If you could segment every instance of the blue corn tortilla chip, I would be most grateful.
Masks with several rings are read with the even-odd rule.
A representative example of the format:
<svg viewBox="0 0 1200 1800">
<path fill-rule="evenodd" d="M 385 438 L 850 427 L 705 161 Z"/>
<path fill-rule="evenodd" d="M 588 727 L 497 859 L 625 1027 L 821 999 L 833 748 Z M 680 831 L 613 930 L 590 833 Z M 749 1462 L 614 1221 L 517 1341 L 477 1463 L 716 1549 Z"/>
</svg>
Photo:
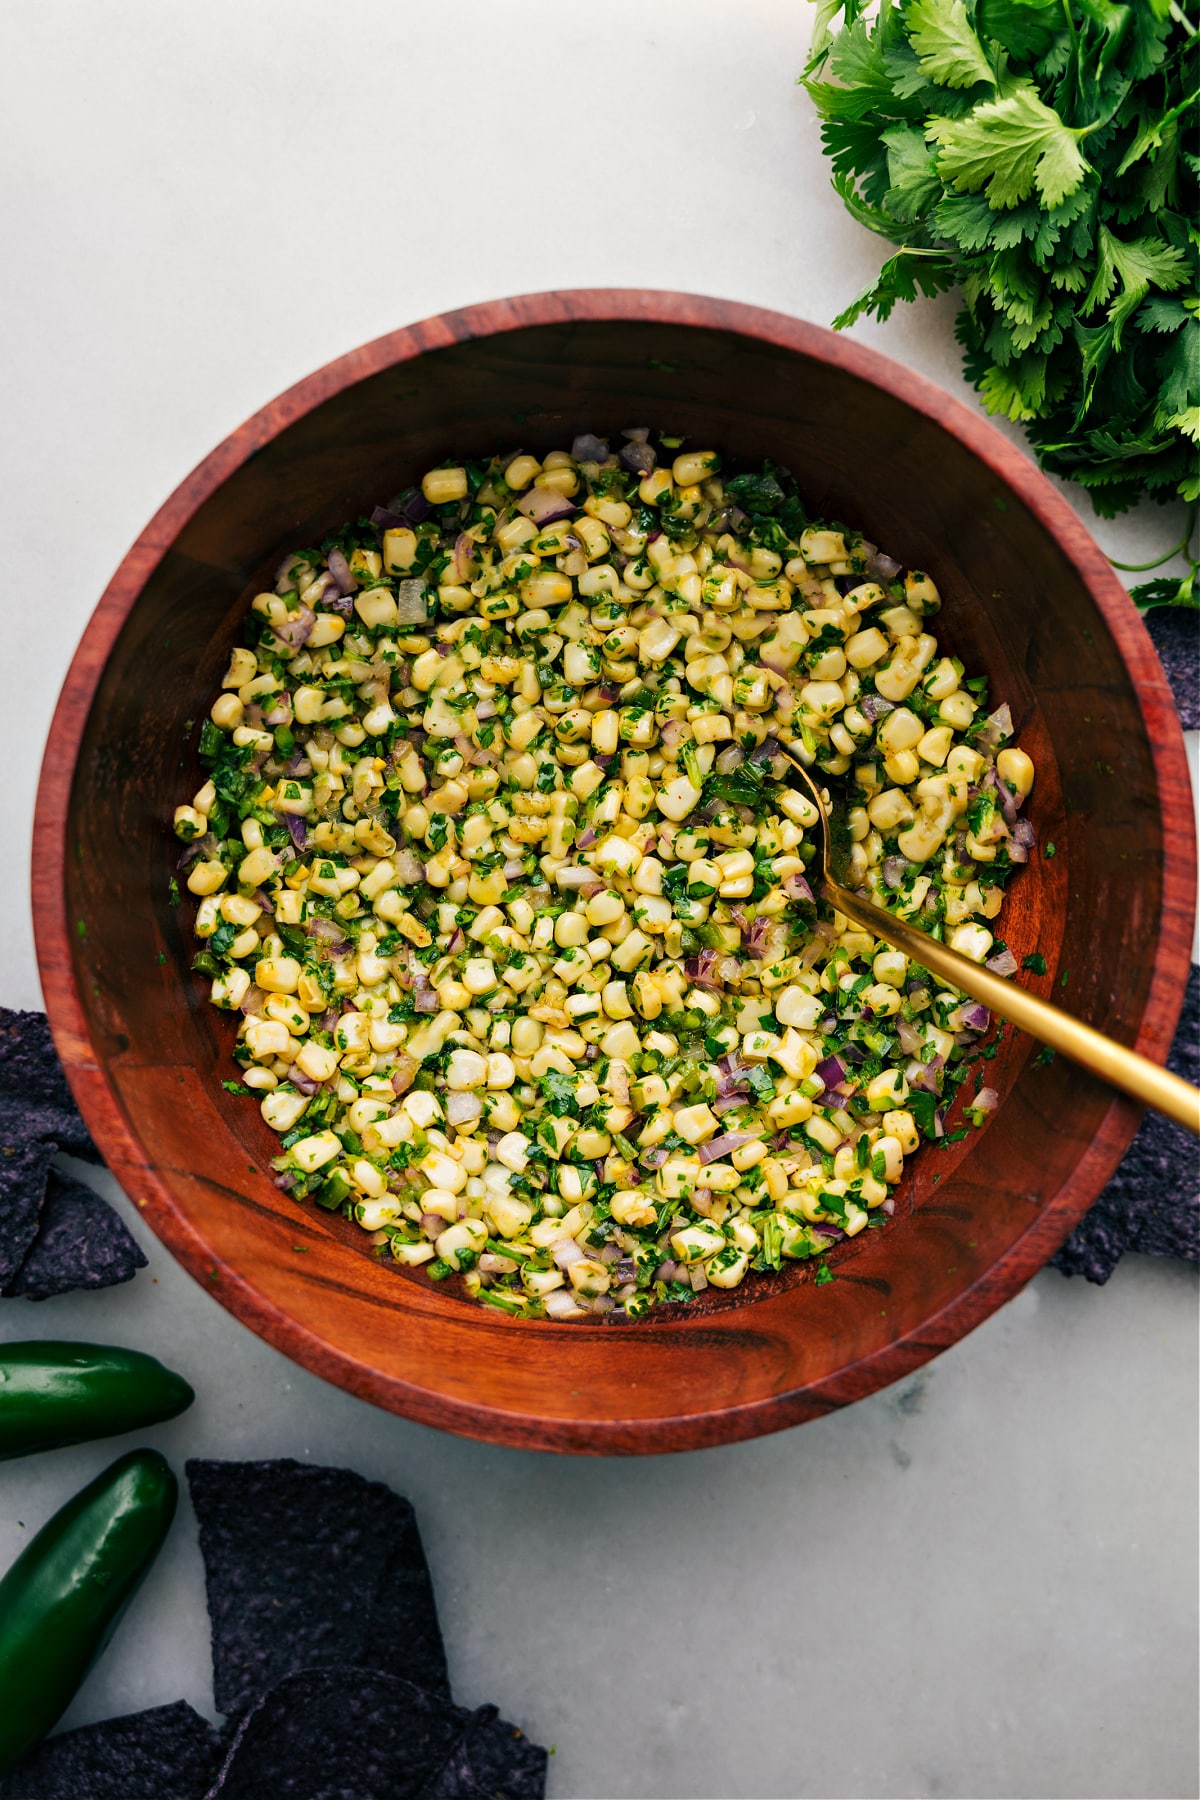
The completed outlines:
<svg viewBox="0 0 1200 1800">
<path fill-rule="evenodd" d="M 430 1578 L 411 1504 L 385 1487 L 350 1471 L 280 1460 L 253 1463 L 189 1461 L 186 1473 L 198 1521 L 212 1629 L 216 1708 L 227 1715 L 240 1712 L 293 1670 L 366 1663 L 440 1694 L 449 1693 L 445 1657 Z"/>
<path fill-rule="evenodd" d="M 129 1281 L 148 1260 L 117 1213 L 106 1201 L 78 1182 L 50 1168 L 36 1236 L 29 1252 L 4 1291 L 7 1297 L 22 1297 L 37 1301 L 75 1290 L 96 1290 Z"/>
<path fill-rule="evenodd" d="M 500 1717 L 494 1705 L 479 1708 L 467 1722 L 463 1735 L 447 1761 L 422 1794 L 422 1800 L 544 1800 L 548 1758 L 545 1749 L 531 1742 L 518 1728 Z"/>
<path fill-rule="evenodd" d="M 101 1160 L 74 1102 L 43 1014 L 0 1007 L 0 1295 L 42 1299 L 79 1288 L 96 1289 L 128 1280 L 147 1260 L 121 1220 L 104 1199 L 50 1168 L 59 1151 L 97 1163 Z"/>
<path fill-rule="evenodd" d="M 223 1743 L 219 1732 L 183 1701 L 72 1730 L 45 1741 L 33 1755 L 0 1780 L 0 1800 L 203 1800 L 217 1773 Z"/>
<path fill-rule="evenodd" d="M 0 1007 L 0 1112 L 11 1105 L 20 1108 L 27 1122 L 27 1137 L 36 1136 L 40 1142 L 54 1142 L 58 1149 L 98 1164 L 102 1161 L 76 1106 L 52 1040 L 45 1014 Z"/>
<path fill-rule="evenodd" d="M 1171 688 L 1184 730 L 1200 729 L 1200 611 L 1193 607 L 1162 606 L 1153 608 L 1143 616 Z"/>
<path fill-rule="evenodd" d="M 1162 1116 L 1148 1112 L 1118 1169 L 1099 1199 L 1050 1262 L 1065 1275 L 1083 1274 L 1092 1283 L 1104 1284 L 1126 1250 L 1196 1262 L 1200 1256 L 1200 1173 L 1195 1140 L 1183 1127 Z M 1200 1082 L 1200 969 L 1192 966 L 1185 1002 L 1168 1067 L 1194 1085 Z"/>
<path fill-rule="evenodd" d="M 6 1289 L 31 1251 L 38 1232 L 50 1163 L 59 1150 L 96 1161 L 100 1159 L 74 1102 L 53 1045 L 45 1015 L 0 1007 L 0 1293 Z"/>
<path fill-rule="evenodd" d="M 9 1119 L 6 1108 L 0 1105 L 0 1292 L 5 1290 L 24 1262 L 36 1239 L 50 1163 L 56 1148 L 24 1135 L 19 1116 Z"/>
<path fill-rule="evenodd" d="M 454 1751 L 470 1716 L 448 1700 L 381 1671 L 346 1664 L 338 1669 L 305 1669 L 284 1678 L 261 1697 L 237 1727 L 232 1744 L 206 1800 L 421 1800 Z"/>
</svg>

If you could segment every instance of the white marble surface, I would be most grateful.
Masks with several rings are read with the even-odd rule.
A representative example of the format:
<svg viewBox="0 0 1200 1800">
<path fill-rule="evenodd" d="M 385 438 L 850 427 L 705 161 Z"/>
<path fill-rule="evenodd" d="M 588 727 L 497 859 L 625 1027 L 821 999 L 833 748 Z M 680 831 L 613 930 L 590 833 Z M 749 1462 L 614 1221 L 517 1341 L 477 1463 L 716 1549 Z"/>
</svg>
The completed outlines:
<svg viewBox="0 0 1200 1800">
<path fill-rule="evenodd" d="M 436 1575 L 456 1692 L 470 1703 L 492 1698 L 548 1744 L 552 1796 L 1185 1796 L 1195 1794 L 1196 1271 L 1130 1258 L 1103 1292 L 1047 1273 L 991 1322 L 915 1379 L 833 1418 L 756 1444 L 645 1462 L 557 1460 L 460 1442 L 374 1411 L 301 1373 L 246 1332 L 174 1266 L 137 1222 L 151 1265 L 128 1288 L 0 1312 L 0 1335 L 79 1335 L 143 1345 L 182 1367 L 201 1391 L 194 1411 L 154 1436 L 172 1456 L 290 1454 L 360 1467 L 413 1496 Z M 0 302 L 5 358 L 0 515 L 9 567 L 0 810 L 11 857 L 0 891 L 0 999 L 38 1005 L 25 867 L 38 759 L 63 672 L 96 597 L 129 543 L 171 488 L 228 430 L 284 386 L 362 340 L 442 308 L 499 294 L 594 283 L 702 290 L 826 320 L 865 282 L 881 253 L 830 194 L 811 110 L 791 79 L 802 65 L 810 15 L 796 0 L 610 0 L 604 9 L 444 0 L 436 9 L 370 0 L 213 0 L 189 9 L 141 0 L 43 0 L 1 9 Z M 211 1708 L 201 1568 L 186 1508 L 162 1562 L 70 1714 L 74 1722 L 180 1696 Z M 103 1445 L 6 1466 L 0 1480 L 0 1564 L 111 1452 Z M 860 333 L 962 394 L 949 298 Z M 1111 553 L 1138 562 L 1178 536 L 1177 512 L 1156 510 L 1098 530 Z"/>
</svg>

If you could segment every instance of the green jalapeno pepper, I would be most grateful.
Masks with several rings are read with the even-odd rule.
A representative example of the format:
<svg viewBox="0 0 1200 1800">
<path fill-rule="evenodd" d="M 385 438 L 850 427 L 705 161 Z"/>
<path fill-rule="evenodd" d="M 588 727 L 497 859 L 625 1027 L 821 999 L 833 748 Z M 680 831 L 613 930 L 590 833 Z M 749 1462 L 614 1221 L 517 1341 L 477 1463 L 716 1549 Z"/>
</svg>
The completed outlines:
<svg viewBox="0 0 1200 1800">
<path fill-rule="evenodd" d="M 181 1413 L 194 1399 L 194 1391 L 184 1379 L 147 1354 L 117 1347 L 74 1342 L 32 1341 L 0 1345 L 0 1461 L 143 1428 Z"/>
<path fill-rule="evenodd" d="M 58 1511 L 36 1535 L 0 1583 L 0 1773 L 9 1769 L 36 1746 L 63 1713 L 95 1659 L 99 1656 L 162 1545 L 176 1508 L 178 1483 L 162 1455 L 145 1448 L 121 1457 Z"/>
</svg>

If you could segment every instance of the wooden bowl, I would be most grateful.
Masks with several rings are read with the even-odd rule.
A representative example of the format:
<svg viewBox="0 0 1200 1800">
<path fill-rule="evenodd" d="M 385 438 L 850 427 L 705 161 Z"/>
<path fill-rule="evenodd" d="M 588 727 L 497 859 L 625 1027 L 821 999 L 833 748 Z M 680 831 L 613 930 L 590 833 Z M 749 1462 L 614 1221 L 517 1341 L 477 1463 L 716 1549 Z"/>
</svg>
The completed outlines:
<svg viewBox="0 0 1200 1800">
<path fill-rule="evenodd" d="M 861 529 L 903 562 L 932 571 L 945 598 L 937 632 L 1008 703 L 1038 770 L 1031 811 L 1044 850 L 1014 882 L 1000 930 L 1018 955 L 1039 948 L 1051 971 L 1040 985 L 1099 1028 L 1161 1061 L 1172 1039 L 1188 965 L 1193 895 L 1191 807 L 1180 727 L 1155 653 L 1129 599 L 1079 519 L 1019 450 L 939 388 L 858 344 L 777 314 L 686 295 L 598 290 L 530 297 L 457 311 L 382 338 L 315 373 L 231 435 L 173 494 L 129 553 L 97 607 L 68 675 L 46 749 L 37 811 L 34 910 L 40 968 L 53 1032 L 84 1116 L 111 1168 L 173 1254 L 242 1321 L 309 1369 L 381 1406 L 452 1431 L 524 1447 L 592 1453 L 679 1450 L 752 1436 L 809 1419 L 900 1378 L 980 1323 L 1040 1267 L 1094 1200 L 1136 1129 L 1138 1110 L 1066 1062 L 1034 1067 L 1031 1042 L 1008 1040 L 989 1071 L 1004 1104 L 984 1129 L 918 1157 L 892 1225 L 839 1248 L 834 1281 L 817 1287 L 803 1266 L 634 1325 L 515 1322 L 375 1260 L 363 1232 L 276 1191 L 267 1164 L 276 1144 L 252 1102 L 223 1092 L 235 1022 L 206 1004 L 206 982 L 190 974 L 192 906 L 167 900 L 179 848 L 168 828 L 173 805 L 200 785 L 195 742 L 247 603 L 286 552 L 361 514 L 443 458 L 524 445 L 537 452 L 641 422 L 756 464 L 764 455 L 793 469 L 814 508 Z"/>
</svg>

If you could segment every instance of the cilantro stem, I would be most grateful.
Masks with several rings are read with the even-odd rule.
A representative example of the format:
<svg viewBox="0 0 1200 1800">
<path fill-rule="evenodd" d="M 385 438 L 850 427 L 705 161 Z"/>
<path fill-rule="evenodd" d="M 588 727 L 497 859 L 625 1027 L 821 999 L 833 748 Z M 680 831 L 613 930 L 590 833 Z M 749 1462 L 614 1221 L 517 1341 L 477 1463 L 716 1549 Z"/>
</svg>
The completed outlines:
<svg viewBox="0 0 1200 1800">
<path fill-rule="evenodd" d="M 1108 559 L 1113 568 L 1128 572 L 1145 572 L 1158 567 L 1178 554 L 1186 553 L 1196 526 L 1199 507 L 1197 503 L 1193 503 L 1189 509 L 1185 528 L 1182 538 L 1166 552 L 1152 561 L 1138 565 L 1126 563 L 1110 557 Z"/>
<path fill-rule="evenodd" d="M 1168 10 L 1173 21 L 1182 27 L 1190 37 L 1195 37 L 1196 29 L 1189 21 L 1176 0 L 1169 0 Z"/>
</svg>

